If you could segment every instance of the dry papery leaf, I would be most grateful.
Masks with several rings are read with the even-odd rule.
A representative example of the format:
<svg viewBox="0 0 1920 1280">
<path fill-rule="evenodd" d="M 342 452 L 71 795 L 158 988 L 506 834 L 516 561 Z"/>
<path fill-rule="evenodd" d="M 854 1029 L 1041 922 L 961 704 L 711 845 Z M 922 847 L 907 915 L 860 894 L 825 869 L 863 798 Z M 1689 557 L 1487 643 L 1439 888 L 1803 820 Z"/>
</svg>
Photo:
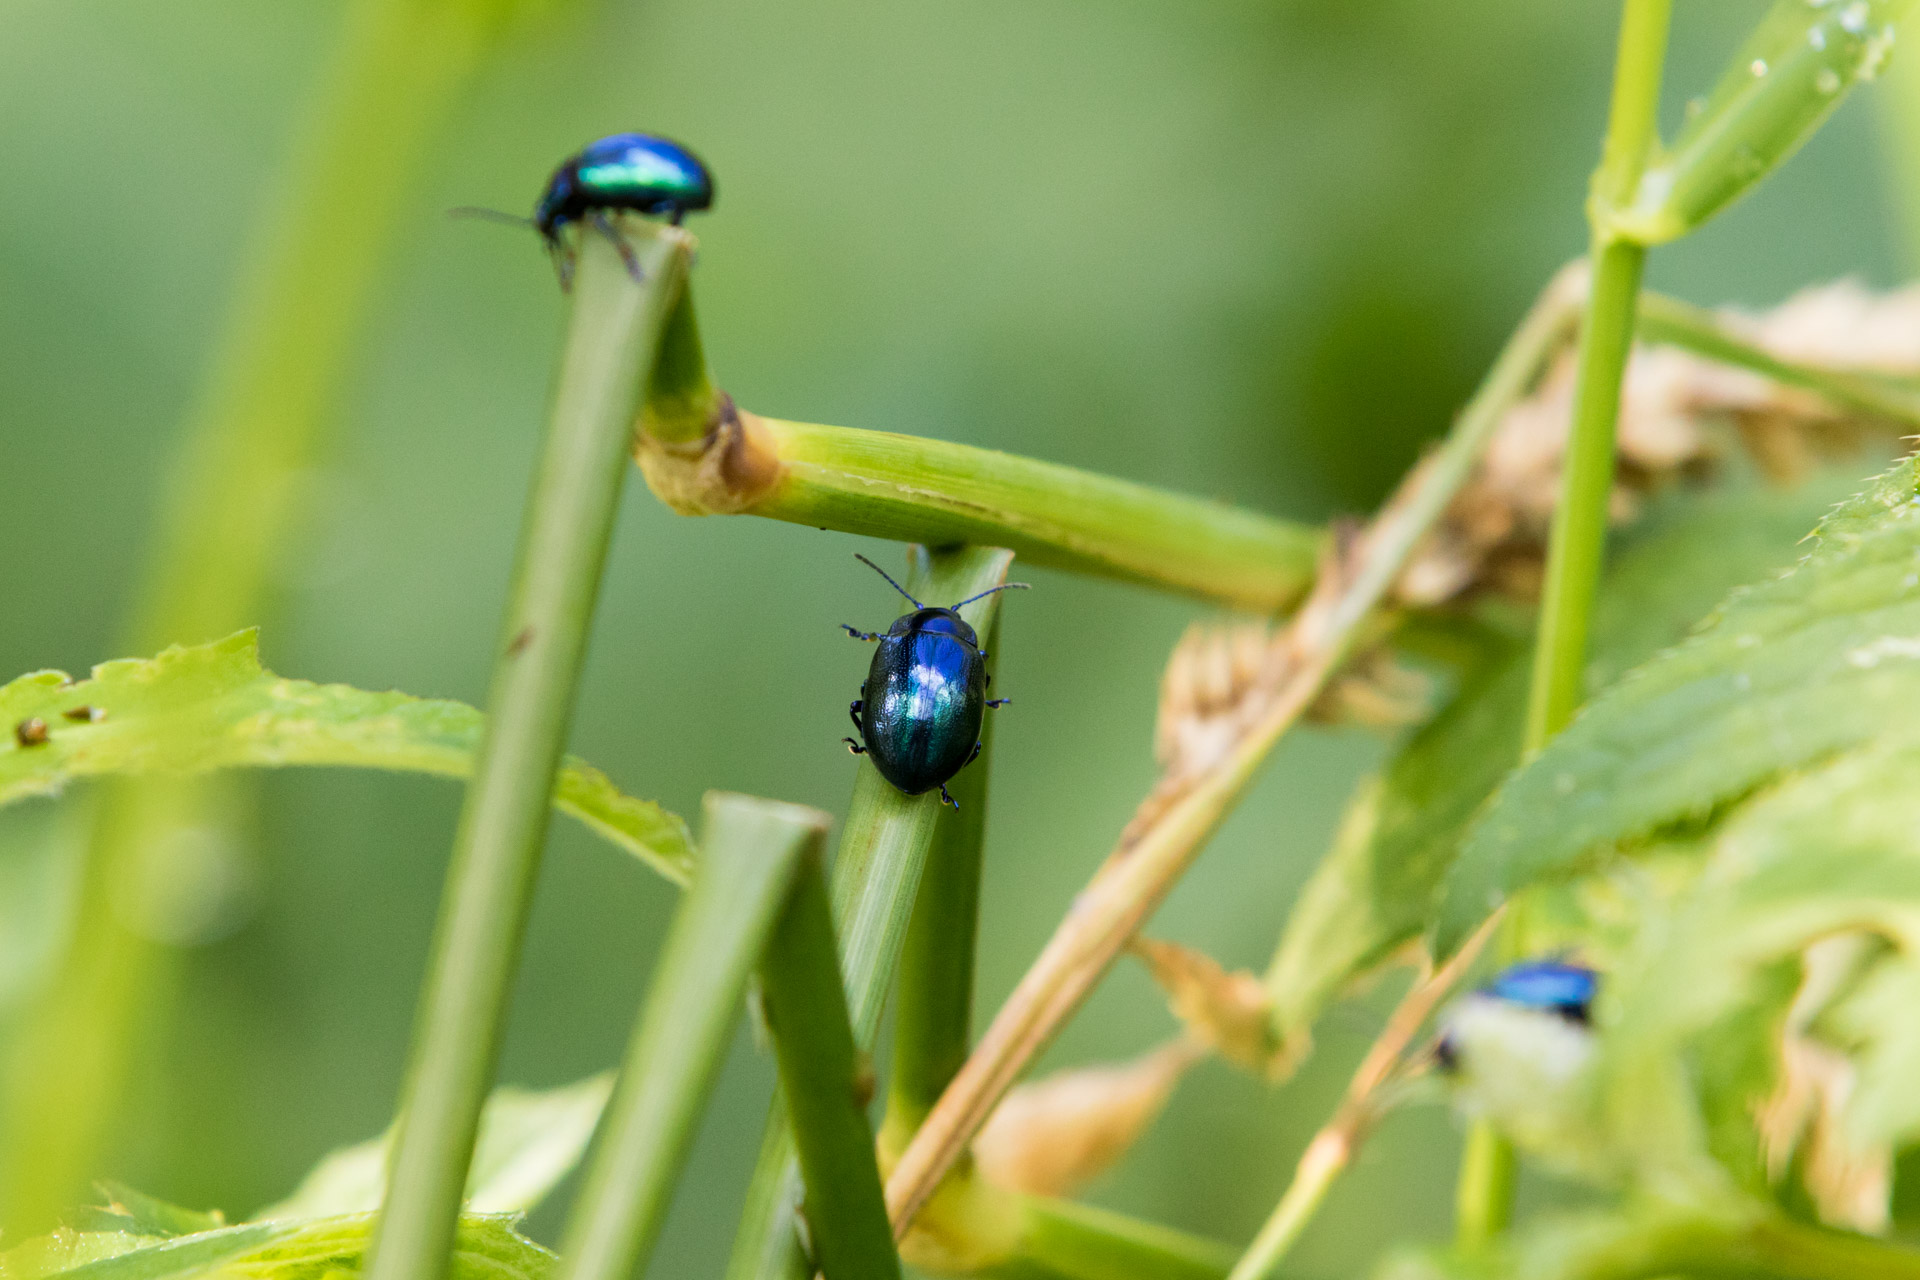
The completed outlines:
<svg viewBox="0 0 1920 1280">
<path fill-rule="evenodd" d="M 1183 1038 L 1161 1046 L 1130 1062 L 1063 1071 L 1009 1091 L 973 1141 L 976 1166 L 987 1180 L 1000 1187 L 1033 1195 L 1056 1196 L 1068 1195 L 1117 1161 L 1155 1120 L 1186 1070 L 1206 1055 L 1205 1047 Z"/>
<path fill-rule="evenodd" d="M 1756 1107 L 1756 1123 L 1770 1179 L 1777 1184 L 1790 1174 L 1796 1154 L 1801 1160 L 1801 1180 L 1821 1219 L 1829 1225 L 1872 1234 L 1883 1234 L 1889 1226 L 1893 1167 L 1892 1149 L 1886 1143 L 1860 1148 L 1847 1137 L 1843 1117 L 1856 1082 L 1856 1069 L 1846 1055 L 1806 1033 L 1816 1017 L 1856 970 L 1869 939 L 1853 934 L 1823 939 L 1803 952 L 1803 978 L 1784 1023 L 1780 1048 L 1781 1070 L 1774 1091 Z"/>
<path fill-rule="evenodd" d="M 1205 770 L 1229 751 L 1264 704 L 1247 696 L 1271 682 L 1282 667 L 1277 647 L 1286 643 L 1282 630 L 1260 622 L 1203 622 L 1190 625 L 1170 656 L 1163 675 L 1155 732 L 1155 757 L 1165 773 L 1183 776 Z M 1350 658 L 1310 710 L 1307 718 L 1322 724 L 1359 724 L 1384 729 L 1423 721 L 1431 711 L 1434 683 L 1425 675 L 1399 663 L 1385 646 L 1374 646 Z"/>
<path fill-rule="evenodd" d="M 1238 1066 L 1262 1076 L 1277 1076 L 1279 1043 L 1273 1032 L 1268 995 L 1259 978 L 1246 970 L 1229 971 L 1205 953 L 1170 942 L 1138 938 L 1130 946 L 1168 996 L 1170 1010 L 1185 1025 L 1190 1037 Z"/>
<path fill-rule="evenodd" d="M 1677 481 L 1702 479 L 1712 472 L 1725 434 L 1712 431 L 1712 422 L 1728 423 L 1765 472 L 1779 481 L 1792 480 L 1821 458 L 1858 446 L 1860 418 L 1815 394 L 1669 346 L 1637 346 L 1627 368 L 1618 425 L 1619 467 L 1609 509 L 1615 525 L 1631 521 L 1647 495 Z M 1530 599 L 1538 594 L 1546 539 L 1570 427 L 1578 353 L 1570 348 L 1558 354 L 1530 396 L 1508 409 L 1482 462 L 1400 579 L 1395 596 L 1407 606 L 1430 606 L 1486 589 Z M 1804 290 L 1770 311 L 1755 314 L 1726 309 L 1720 313 L 1727 325 L 1782 361 L 1852 373 L 1920 376 L 1920 285 L 1876 295 L 1852 280 Z"/>
</svg>

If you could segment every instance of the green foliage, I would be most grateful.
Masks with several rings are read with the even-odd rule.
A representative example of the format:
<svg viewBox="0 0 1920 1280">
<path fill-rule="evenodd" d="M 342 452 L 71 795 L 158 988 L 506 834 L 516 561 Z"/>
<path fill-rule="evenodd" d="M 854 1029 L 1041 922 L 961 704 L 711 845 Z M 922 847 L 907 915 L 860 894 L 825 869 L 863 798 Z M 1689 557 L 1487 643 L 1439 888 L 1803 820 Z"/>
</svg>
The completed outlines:
<svg viewBox="0 0 1920 1280">
<path fill-rule="evenodd" d="M 1686 235 L 1747 192 L 1802 145 L 1856 85 L 1875 77 L 1893 46 L 1895 24 L 1910 5 L 1910 0 L 1843 0 L 1810 4 L 1808 0 L 1776 0 L 1775 6 L 1733 58 L 1710 94 L 1690 108 L 1688 120 L 1674 141 L 1642 174 L 1632 199 L 1623 209 L 1599 211 L 1602 230 L 1642 244 L 1660 244 Z"/>
<path fill-rule="evenodd" d="M 466 1188 L 469 1211 L 482 1214 L 518 1213 L 535 1208 L 579 1162 L 599 1121 L 613 1083 L 612 1073 L 601 1073 L 568 1086 L 538 1092 L 503 1086 L 493 1092 L 485 1108 Z M 292 1221 L 372 1211 L 384 1196 L 392 1132 L 329 1154 L 313 1169 L 289 1198 L 257 1211 L 255 1221 Z"/>
<path fill-rule="evenodd" d="M 358 1273 L 384 1189 L 390 1134 L 325 1156 L 290 1198 L 260 1211 L 252 1222 L 230 1227 L 220 1214 L 186 1209 L 120 1185 L 102 1185 L 107 1204 L 79 1211 L 68 1226 L 0 1252 L 0 1275 L 9 1280 L 48 1280 L 65 1275 L 92 1280 L 178 1280 L 245 1276 L 255 1280 L 325 1280 Z M 550 1272 L 555 1256 L 517 1231 L 519 1214 L 538 1205 L 580 1161 L 612 1085 L 610 1072 L 545 1092 L 506 1088 L 494 1091 L 485 1110 L 448 1280 L 539 1280 Z"/>
<path fill-rule="evenodd" d="M 1433 917 L 1438 891 L 1471 818 L 1518 759 L 1531 656 L 1517 639 L 1488 630 L 1481 663 L 1468 669 L 1452 701 L 1435 719 L 1412 736 L 1378 779 L 1365 785 L 1352 803 L 1342 834 L 1295 904 L 1267 979 L 1278 1032 L 1295 1041 L 1347 983 L 1420 934 Z M 1754 487 L 1675 500 L 1655 515 L 1610 571 L 1596 613 L 1588 685 L 1596 689 L 1680 637 L 1729 589 L 1791 562 L 1800 537 L 1852 484 L 1838 471 L 1787 491 Z"/>
<path fill-rule="evenodd" d="M 1741 1257 L 1759 1274 L 1914 1274 L 1920 1259 L 1791 1221 L 1801 1216 L 1852 1226 L 1884 1215 L 1894 1155 L 1920 1137 L 1920 1108 L 1911 1086 L 1920 1056 L 1912 1015 L 1920 983 L 1920 737 L 1903 711 L 1914 702 L 1920 609 L 1920 460 L 1906 460 L 1825 519 L 1807 556 L 1789 572 L 1734 592 L 1693 636 L 1613 681 L 1566 732 L 1505 783 L 1468 835 L 1440 911 L 1440 946 L 1452 946 L 1494 899 L 1529 889 L 1527 941 L 1533 950 L 1574 950 L 1606 974 L 1594 1036 L 1541 1014 L 1493 1010 L 1476 997 L 1452 1014 L 1457 1093 L 1538 1161 L 1629 1193 L 1625 1209 L 1566 1229 L 1546 1223 L 1500 1250 L 1401 1264 L 1392 1274 L 1643 1275 L 1683 1269 L 1688 1256 Z M 1637 1206 L 1678 1204 L 1699 1212 L 1649 1254 L 1672 1222 L 1641 1223 Z M 1780 1262 L 1759 1237 L 1811 1251 L 1811 1259 Z"/>
<path fill-rule="evenodd" d="M 1816 547 L 1790 574 L 1736 592 L 1697 635 L 1623 678 L 1597 697 L 1580 719 L 1502 787 L 1490 808 L 1470 832 L 1448 884 L 1438 926 L 1438 949 L 1449 953 L 1477 921 L 1515 889 L 1592 866 L 1611 846 L 1682 822 L 1699 821 L 1786 771 L 1907 734 L 1907 722 L 1898 713 L 1920 687 L 1920 592 L 1920 502 L 1915 502 L 1915 464 L 1909 460 L 1841 507 L 1821 526 Z"/>
<path fill-rule="evenodd" d="M 464 777 L 470 772 L 484 717 L 466 704 L 280 678 L 261 667 L 254 629 L 209 644 L 171 647 L 155 658 L 108 661 L 79 683 L 59 671 L 32 672 L 0 687 L 0 724 L 20 727 L 0 751 L 0 804 L 59 791 L 71 780 L 111 774 L 188 774 L 233 767 L 307 765 L 351 766 Z M 685 822 L 655 804 L 625 795 L 600 771 L 570 758 L 556 783 L 554 804 L 674 882 L 685 883 L 694 853 Z M 45 741 L 29 746 L 35 720 L 45 727 Z"/>
<path fill-rule="evenodd" d="M 12 1280 L 50 1280 L 57 1276 L 78 1280 L 196 1280 L 243 1276 L 258 1280 L 335 1280 L 358 1273 L 375 1218 L 369 1213 L 292 1223 L 258 1223 L 174 1237 L 64 1231 L 30 1241 L 0 1255 L 0 1273 Z M 516 1231 L 514 1215 L 463 1214 L 448 1272 L 449 1280 L 540 1280 L 550 1272 L 554 1255 Z"/>
</svg>

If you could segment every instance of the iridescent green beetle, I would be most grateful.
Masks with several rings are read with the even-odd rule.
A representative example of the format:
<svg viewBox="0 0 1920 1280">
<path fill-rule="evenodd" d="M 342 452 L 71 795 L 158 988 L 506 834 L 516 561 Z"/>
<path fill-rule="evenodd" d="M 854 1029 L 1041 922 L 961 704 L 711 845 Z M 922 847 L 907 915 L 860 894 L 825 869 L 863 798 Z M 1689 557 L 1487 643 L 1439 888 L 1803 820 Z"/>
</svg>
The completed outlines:
<svg viewBox="0 0 1920 1280">
<path fill-rule="evenodd" d="M 479 208 L 455 209 L 456 214 L 486 217 L 534 227 L 546 242 L 565 288 L 571 281 L 572 257 L 562 235 L 569 224 L 590 223 L 619 249 L 630 273 L 638 280 L 642 272 L 631 248 L 606 217 L 607 210 L 631 210 L 645 214 L 666 215 L 677 226 L 688 212 L 710 209 L 716 194 L 712 175 L 690 150 L 663 137 L 625 132 L 596 140 L 562 163 L 550 178 L 530 220 Z"/>
</svg>

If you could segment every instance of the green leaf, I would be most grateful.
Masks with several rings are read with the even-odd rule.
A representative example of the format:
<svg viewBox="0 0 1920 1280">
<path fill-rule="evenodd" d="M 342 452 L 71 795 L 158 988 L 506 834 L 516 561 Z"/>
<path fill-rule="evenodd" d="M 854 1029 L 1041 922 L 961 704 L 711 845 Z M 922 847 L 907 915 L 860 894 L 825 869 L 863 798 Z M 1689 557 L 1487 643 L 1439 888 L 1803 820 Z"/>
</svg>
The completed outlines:
<svg viewBox="0 0 1920 1280">
<path fill-rule="evenodd" d="M 0 687 L 0 725 L 12 730 L 0 744 L 0 804 L 57 792 L 72 779 L 108 774 L 191 773 L 242 766 L 341 765 L 467 777 L 482 725 L 482 713 L 461 703 L 280 678 L 260 667 L 256 631 L 250 629 L 205 645 L 169 648 L 155 658 L 108 661 L 78 684 L 58 670 L 28 674 Z M 686 883 L 694 852 L 685 822 L 657 805 L 622 794 L 601 771 L 569 757 L 555 786 L 554 805 L 679 884 Z"/>
<path fill-rule="evenodd" d="M 1521 721 L 1530 678 L 1530 647 L 1516 640 L 1486 666 L 1469 675 L 1447 709 L 1409 740 L 1381 779 L 1367 784 L 1354 800 L 1342 833 L 1295 905 L 1268 976 L 1278 1034 L 1298 1052 L 1300 1037 L 1344 986 L 1424 930 L 1433 919 L 1438 891 L 1471 818 L 1518 759 Z M 1734 586 L 1790 562 L 1805 530 L 1858 482 L 1839 474 L 1823 474 L 1792 490 L 1744 488 L 1679 499 L 1649 514 L 1645 528 L 1611 570 L 1596 611 L 1588 685 L 1597 688 L 1678 638 Z"/>
<path fill-rule="evenodd" d="M 1858 1149 L 1879 1141 L 1897 1148 L 1910 1146 L 1920 1134 L 1920 1093 L 1912 1085 L 1920 1076 L 1920 1020 L 1912 1015 L 1920 1005 L 1920 963 L 1910 956 L 1894 954 L 1875 966 L 1854 989 L 1820 1020 L 1823 1037 L 1838 1040 L 1848 1049 L 1858 1075 L 1842 1119 L 1849 1139 Z"/>
<path fill-rule="evenodd" d="M 469 1210 L 483 1214 L 521 1212 L 533 1209 L 578 1164 L 599 1121 L 613 1083 L 613 1072 L 604 1072 L 568 1086 L 545 1091 L 531 1091 L 508 1087 L 496 1089 L 486 1105 L 467 1183 Z M 254 1214 L 253 1221 L 288 1221 L 370 1211 L 379 1207 L 384 1197 L 390 1133 L 329 1154 L 311 1171 L 291 1197 Z"/>
<path fill-rule="evenodd" d="M 179 1236 L 218 1229 L 229 1225 L 223 1215 L 216 1211 L 199 1211 L 172 1204 L 119 1183 L 103 1181 L 97 1188 L 107 1199 L 105 1206 L 85 1211 L 83 1221 L 72 1224 L 93 1232 L 119 1232 L 137 1236 Z"/>
<path fill-rule="evenodd" d="M 10 1280 L 202 1280 L 335 1280 L 358 1273 L 375 1215 L 357 1214 L 300 1223 L 257 1223 L 172 1238 L 139 1237 L 120 1233 L 61 1232 L 24 1243 L 0 1256 L 0 1275 Z M 469 1214 L 462 1217 L 447 1280 L 544 1280 L 554 1261 L 552 1253 L 516 1232 L 514 1216 Z"/>
<path fill-rule="evenodd" d="M 1874 77 L 1892 47 L 1895 25 L 1912 0 L 1779 0 L 1730 63 L 1710 95 L 1694 107 L 1675 142 L 1642 175 L 1630 207 L 1601 211 L 1601 232 L 1651 246 L 1688 234 L 1748 191 L 1803 144 L 1857 84 Z"/>
<path fill-rule="evenodd" d="M 1507 894 L 1536 881 L 1565 877 L 1600 862 L 1611 847 L 1686 821 L 1699 821 L 1780 774 L 1903 729 L 1920 690 L 1920 513 L 1914 460 L 1909 459 L 1842 506 L 1820 527 L 1817 545 L 1796 568 L 1777 579 L 1735 592 L 1696 635 L 1610 686 L 1542 753 L 1507 781 L 1469 834 L 1448 882 L 1437 928 L 1436 950 L 1447 955 Z"/>
</svg>

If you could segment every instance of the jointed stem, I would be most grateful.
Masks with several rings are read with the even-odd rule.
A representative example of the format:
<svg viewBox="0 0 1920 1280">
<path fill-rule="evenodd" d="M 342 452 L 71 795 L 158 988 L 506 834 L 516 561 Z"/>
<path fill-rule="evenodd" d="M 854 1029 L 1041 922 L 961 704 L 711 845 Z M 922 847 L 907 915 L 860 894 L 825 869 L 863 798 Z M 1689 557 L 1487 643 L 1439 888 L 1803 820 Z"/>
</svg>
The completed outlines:
<svg viewBox="0 0 1920 1280">
<path fill-rule="evenodd" d="M 491 1079 L 550 812 L 548 800 L 563 746 L 622 483 L 630 431 L 674 295 L 682 286 L 692 238 L 657 225 L 639 246 L 646 283 L 633 283 L 618 251 L 601 236 L 583 237 L 572 317 L 543 452 L 523 531 L 489 698 L 489 718 L 458 829 L 399 1112 L 387 1201 L 367 1272 L 373 1280 L 436 1280 L 444 1274 L 480 1111 Z"/>
<path fill-rule="evenodd" d="M 1594 276 L 1582 331 L 1571 432 L 1550 541 L 1523 744 L 1523 758 L 1534 755 L 1565 726 L 1580 705 L 1591 615 L 1600 575 L 1614 471 L 1616 429 L 1622 381 L 1632 344 L 1645 247 L 1610 236 L 1611 211 L 1630 202 L 1657 139 L 1656 118 L 1672 0 L 1625 0 L 1608 130 L 1591 198 Z M 1511 1218 L 1515 1174 L 1511 1149 L 1482 1120 L 1471 1130 L 1456 1195 L 1457 1233 L 1463 1245 L 1477 1244 L 1504 1230 Z M 1507 921 L 1509 951 L 1521 917 L 1517 911 Z"/>
</svg>

